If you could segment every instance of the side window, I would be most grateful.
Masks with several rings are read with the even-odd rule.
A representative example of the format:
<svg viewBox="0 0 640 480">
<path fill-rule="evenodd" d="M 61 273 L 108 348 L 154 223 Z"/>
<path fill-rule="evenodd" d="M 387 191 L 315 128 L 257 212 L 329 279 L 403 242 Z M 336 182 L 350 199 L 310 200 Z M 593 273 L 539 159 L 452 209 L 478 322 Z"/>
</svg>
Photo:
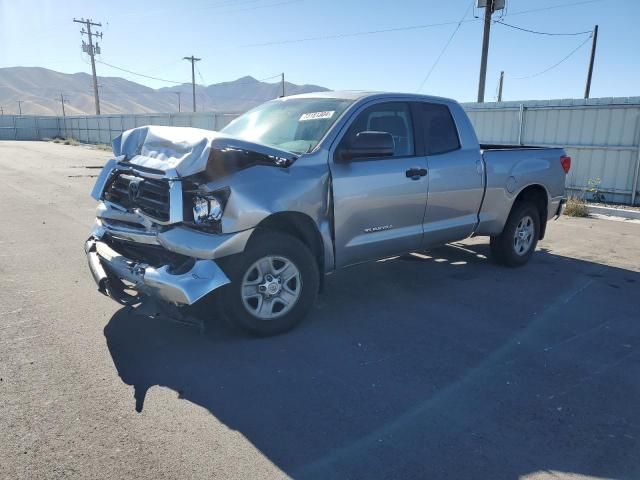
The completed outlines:
<svg viewBox="0 0 640 480">
<path fill-rule="evenodd" d="M 434 155 L 448 152 L 456 150 L 460 148 L 460 143 L 456 127 L 448 107 L 446 105 L 436 104 L 420 103 L 420 109 L 422 116 L 425 142 L 427 155 Z"/>
<path fill-rule="evenodd" d="M 342 142 L 347 144 L 353 141 L 357 134 L 364 131 L 374 131 L 390 133 L 393 137 L 394 141 L 394 157 L 411 156 L 415 154 L 415 150 L 413 134 L 413 127 L 409 105 L 401 102 L 391 102 L 371 106 L 359 114 L 349 129 Z"/>
</svg>

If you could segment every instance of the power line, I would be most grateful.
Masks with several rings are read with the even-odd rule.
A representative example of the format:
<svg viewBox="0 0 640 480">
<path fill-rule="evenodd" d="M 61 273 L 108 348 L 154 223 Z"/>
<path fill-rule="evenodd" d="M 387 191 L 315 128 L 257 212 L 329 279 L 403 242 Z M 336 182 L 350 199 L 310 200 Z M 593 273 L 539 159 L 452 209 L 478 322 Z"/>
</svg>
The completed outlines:
<svg viewBox="0 0 640 480">
<path fill-rule="evenodd" d="M 127 69 L 110 64 L 101 60 L 97 60 L 98 63 L 102 64 L 121 71 L 134 75 L 150 79 L 164 82 L 169 83 L 181 85 L 188 82 L 179 82 L 174 80 L 170 80 L 138 73 Z"/>
<path fill-rule="evenodd" d="M 204 78 L 201 73 L 197 65 L 196 66 L 196 70 L 201 81 L 203 85 L 206 85 L 206 80 L 205 82 Z"/>
<path fill-rule="evenodd" d="M 587 31 L 567 33 L 558 33 L 544 32 L 532 30 L 517 26 L 506 23 L 501 20 L 498 20 L 493 23 L 498 24 L 518 30 L 534 34 L 549 36 L 575 36 L 587 34 L 591 34 L 593 31 Z"/>
<path fill-rule="evenodd" d="M 383 29 L 354 32 L 347 32 L 335 34 L 317 36 L 256 43 L 242 45 L 239 47 L 261 47 L 313 41 L 346 38 L 361 36 L 424 29 L 452 25 L 457 25 L 459 21 L 449 21 L 437 23 L 412 25 Z M 582 1 L 550 6 L 539 8 L 513 12 L 504 15 L 505 17 L 555 9 L 612 0 L 584 0 Z M 462 20 L 462 23 L 477 22 L 482 19 L 477 18 Z"/>
<path fill-rule="evenodd" d="M 566 61 L 572 56 L 583 46 L 590 40 L 591 36 L 589 36 L 583 41 L 565 57 L 556 63 L 549 67 L 544 70 L 534 74 L 520 77 L 511 77 L 514 79 L 519 80 L 533 78 L 541 75 L 555 68 Z"/>
<path fill-rule="evenodd" d="M 101 60 L 96 60 L 97 62 L 120 71 L 141 77 L 173 84 L 180 85 L 185 85 L 189 82 L 180 82 L 176 81 L 148 75 L 137 72 L 121 67 L 105 62 Z M 234 85 L 238 85 L 251 84 L 255 83 L 255 81 L 260 82 L 276 78 L 280 78 L 281 74 L 276 74 L 271 76 L 259 79 L 252 81 L 236 82 L 232 81 L 220 83 L 234 83 Z M 205 81 L 199 71 L 198 72 L 203 82 Z M 208 85 L 201 84 L 203 85 L 197 84 L 195 85 L 200 86 L 206 87 Z M 214 85 L 220 85 L 219 83 Z"/>
<path fill-rule="evenodd" d="M 241 45 L 244 47 L 257 47 L 295 43 L 322 40 L 353 37 L 377 34 L 413 30 L 424 29 L 443 26 L 454 25 L 458 24 L 457 20 L 445 22 L 428 24 L 414 25 L 384 29 L 366 31 L 352 32 L 301 38 L 250 44 Z M 464 23 L 473 21 L 477 21 L 477 19 L 471 19 L 462 22 Z"/>
<path fill-rule="evenodd" d="M 468 6 L 453 32 L 447 41 L 426 75 L 422 81 L 416 92 L 420 92 L 429 78 L 450 44 L 460 28 L 464 20 L 473 6 L 476 0 L 472 0 L 469 6 Z"/>
</svg>

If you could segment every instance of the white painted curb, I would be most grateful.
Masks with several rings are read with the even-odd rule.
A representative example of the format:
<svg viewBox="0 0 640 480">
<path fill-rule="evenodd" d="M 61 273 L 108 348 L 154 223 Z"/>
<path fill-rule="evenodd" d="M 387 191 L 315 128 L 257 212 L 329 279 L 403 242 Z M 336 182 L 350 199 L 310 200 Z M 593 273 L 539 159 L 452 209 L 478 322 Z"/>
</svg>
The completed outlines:
<svg viewBox="0 0 640 480">
<path fill-rule="evenodd" d="M 626 218 L 640 220 L 640 211 L 620 208 L 614 208 L 608 207 L 587 205 L 588 212 L 597 214 L 613 216 Z"/>
</svg>

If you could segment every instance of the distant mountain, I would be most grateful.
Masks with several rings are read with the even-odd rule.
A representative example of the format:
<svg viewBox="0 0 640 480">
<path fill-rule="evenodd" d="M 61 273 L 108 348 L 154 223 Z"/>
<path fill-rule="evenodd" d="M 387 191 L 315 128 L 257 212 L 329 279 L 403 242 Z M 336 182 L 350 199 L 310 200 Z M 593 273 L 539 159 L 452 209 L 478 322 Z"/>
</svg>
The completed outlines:
<svg viewBox="0 0 640 480">
<path fill-rule="evenodd" d="M 91 75 L 84 73 L 66 74 L 39 67 L 10 67 L 0 69 L 0 104 L 5 114 L 18 113 L 18 100 L 22 101 L 22 113 L 40 115 L 60 115 L 62 111 L 60 98 L 61 92 L 65 99 L 65 111 L 67 115 L 95 114 L 92 80 Z M 190 83 L 165 88 L 155 89 L 118 77 L 98 77 L 100 96 L 101 113 L 165 113 L 178 111 L 178 96 L 183 112 L 192 110 L 192 88 Z M 204 86 L 196 86 L 196 103 L 198 111 L 242 112 L 273 98 L 277 98 L 281 93 L 281 83 L 265 83 L 247 75 L 234 81 Z M 285 81 L 285 92 L 288 95 L 328 90 L 316 85 L 297 85 Z"/>
</svg>

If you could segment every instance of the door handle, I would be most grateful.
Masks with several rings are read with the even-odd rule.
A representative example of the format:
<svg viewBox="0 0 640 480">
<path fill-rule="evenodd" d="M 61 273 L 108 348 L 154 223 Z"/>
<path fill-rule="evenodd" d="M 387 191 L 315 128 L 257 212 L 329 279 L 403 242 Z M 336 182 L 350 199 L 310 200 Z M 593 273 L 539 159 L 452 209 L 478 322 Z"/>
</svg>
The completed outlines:
<svg viewBox="0 0 640 480">
<path fill-rule="evenodd" d="M 411 168 L 405 171 L 405 173 L 407 178 L 409 178 L 413 180 L 417 180 L 421 177 L 426 176 L 428 172 L 428 170 L 424 168 Z"/>
</svg>

